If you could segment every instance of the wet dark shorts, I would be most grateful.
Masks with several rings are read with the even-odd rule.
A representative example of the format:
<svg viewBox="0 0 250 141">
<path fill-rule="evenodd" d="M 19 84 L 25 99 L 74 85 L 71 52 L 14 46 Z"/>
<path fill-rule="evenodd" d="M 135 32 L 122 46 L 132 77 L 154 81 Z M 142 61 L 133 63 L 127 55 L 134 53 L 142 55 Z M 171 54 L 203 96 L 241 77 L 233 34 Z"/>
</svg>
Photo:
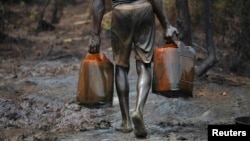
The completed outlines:
<svg viewBox="0 0 250 141">
<path fill-rule="evenodd" d="M 130 56 L 132 48 L 134 51 L 136 60 L 141 60 L 145 63 L 150 63 L 152 59 L 153 53 L 153 47 L 155 35 L 155 23 L 153 10 L 151 5 L 148 1 L 144 3 L 136 4 L 121 4 L 114 7 L 112 16 L 111 35 L 111 42 L 113 51 L 114 63 L 121 66 L 126 67 L 130 66 L 129 65 Z"/>
</svg>

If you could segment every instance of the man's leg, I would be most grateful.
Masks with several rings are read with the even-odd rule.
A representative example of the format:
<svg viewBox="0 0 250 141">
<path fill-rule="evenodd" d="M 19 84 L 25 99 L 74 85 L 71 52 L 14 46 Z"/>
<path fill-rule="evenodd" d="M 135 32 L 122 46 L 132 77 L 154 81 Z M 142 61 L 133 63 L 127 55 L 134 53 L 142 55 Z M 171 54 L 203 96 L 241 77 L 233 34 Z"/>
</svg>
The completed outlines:
<svg viewBox="0 0 250 141">
<path fill-rule="evenodd" d="M 147 136 L 147 132 L 144 125 L 143 118 L 143 112 L 144 106 L 146 102 L 148 94 L 150 89 L 151 83 L 151 64 L 149 63 L 144 63 L 141 61 L 137 60 L 136 65 L 137 72 L 138 76 L 137 87 L 137 95 L 136 106 L 135 110 L 132 115 L 132 119 L 135 127 L 134 132 L 137 137 L 145 137 Z"/>
<path fill-rule="evenodd" d="M 124 67 L 117 65 L 116 64 L 115 71 L 115 81 L 116 85 L 117 93 L 119 100 L 120 108 L 122 117 L 122 121 L 121 126 L 116 128 L 117 131 L 122 131 L 120 132 L 128 133 L 132 131 L 133 129 L 131 123 L 131 121 L 129 111 L 129 89 L 128 74 L 129 68 Z"/>
</svg>

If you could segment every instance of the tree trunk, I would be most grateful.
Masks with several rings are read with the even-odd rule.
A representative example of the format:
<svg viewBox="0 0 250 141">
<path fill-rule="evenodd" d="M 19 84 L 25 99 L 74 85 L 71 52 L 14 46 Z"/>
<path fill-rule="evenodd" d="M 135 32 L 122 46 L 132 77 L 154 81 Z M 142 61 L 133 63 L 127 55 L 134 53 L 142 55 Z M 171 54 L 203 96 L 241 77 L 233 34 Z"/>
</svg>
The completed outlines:
<svg viewBox="0 0 250 141">
<path fill-rule="evenodd" d="M 212 0 L 204 0 L 205 4 L 205 25 L 206 41 L 206 45 L 209 55 L 208 53 L 208 58 L 196 69 L 196 74 L 197 76 L 201 76 L 205 73 L 218 62 L 217 58 L 216 57 L 216 53 L 214 45 L 213 36 L 213 32 L 212 15 L 211 11 L 212 5 Z"/>
<path fill-rule="evenodd" d="M 57 23 L 58 23 L 61 17 L 63 11 L 62 0 L 50 0 L 50 1 L 47 7 L 46 8 L 43 19 L 45 21 L 52 24 Z"/>
<path fill-rule="evenodd" d="M 111 11 L 112 9 L 112 0 L 105 0 L 105 13 L 107 13 Z"/>
<path fill-rule="evenodd" d="M 237 71 L 240 65 L 240 62 L 244 54 L 248 52 L 247 49 L 249 46 L 250 41 L 248 37 L 249 34 L 250 36 L 249 19 L 250 16 L 249 11 L 250 1 L 246 1 L 241 1 L 242 6 L 240 12 L 238 13 L 240 13 L 239 17 L 240 21 L 240 33 L 239 31 L 238 36 L 235 45 L 235 55 L 237 56 L 233 56 L 232 61 L 230 65 L 230 70 L 234 72 L 238 72 Z"/>
<path fill-rule="evenodd" d="M 37 26 L 35 32 L 36 35 L 43 30 L 43 26 L 45 22 L 44 23 L 43 17 L 44 19 L 45 10 L 50 1 L 51 0 L 45 0 L 44 3 L 44 4 L 40 12 L 39 13 L 37 22 Z"/>
<path fill-rule="evenodd" d="M 181 39 L 184 43 L 185 44 L 189 46 L 192 46 L 191 28 L 190 23 L 190 16 L 188 4 L 188 0 L 176 0 L 177 16 L 177 27 L 180 33 L 179 38 L 180 36 L 180 41 Z"/>
</svg>

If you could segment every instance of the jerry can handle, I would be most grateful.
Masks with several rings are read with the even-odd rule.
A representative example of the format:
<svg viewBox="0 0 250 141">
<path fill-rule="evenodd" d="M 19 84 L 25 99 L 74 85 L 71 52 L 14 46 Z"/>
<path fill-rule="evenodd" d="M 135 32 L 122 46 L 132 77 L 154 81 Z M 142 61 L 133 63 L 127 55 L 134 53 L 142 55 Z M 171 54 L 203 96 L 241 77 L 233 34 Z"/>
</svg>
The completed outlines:
<svg viewBox="0 0 250 141">
<path fill-rule="evenodd" d="M 165 44 L 175 43 L 175 40 L 180 40 L 179 35 L 178 33 L 174 32 L 173 36 L 169 37 L 171 36 L 167 37 L 164 37 L 164 40 Z"/>
</svg>

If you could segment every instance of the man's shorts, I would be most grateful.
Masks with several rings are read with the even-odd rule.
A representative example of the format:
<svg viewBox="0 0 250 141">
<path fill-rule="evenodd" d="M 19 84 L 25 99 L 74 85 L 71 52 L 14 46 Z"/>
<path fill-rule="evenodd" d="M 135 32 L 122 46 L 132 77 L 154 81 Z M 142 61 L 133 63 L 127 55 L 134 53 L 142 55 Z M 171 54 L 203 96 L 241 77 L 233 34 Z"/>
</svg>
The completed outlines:
<svg viewBox="0 0 250 141">
<path fill-rule="evenodd" d="M 153 51 L 153 47 L 155 36 L 155 24 L 154 13 L 151 4 L 148 2 L 137 4 L 121 4 L 114 7 L 112 15 L 111 34 L 111 43 L 113 51 L 114 63 L 121 66 L 125 67 L 129 67 L 129 63 L 131 51 L 133 46 L 136 60 L 140 60 L 145 63 L 149 63 L 152 61 Z"/>
</svg>

